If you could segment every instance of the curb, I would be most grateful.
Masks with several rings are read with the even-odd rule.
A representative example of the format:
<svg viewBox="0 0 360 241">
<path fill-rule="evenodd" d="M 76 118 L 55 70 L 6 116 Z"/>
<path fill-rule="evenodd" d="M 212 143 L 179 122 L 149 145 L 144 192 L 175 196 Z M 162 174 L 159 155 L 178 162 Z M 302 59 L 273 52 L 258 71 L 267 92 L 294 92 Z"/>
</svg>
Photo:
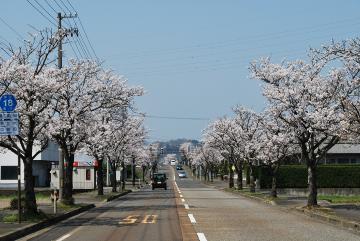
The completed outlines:
<svg viewBox="0 0 360 241">
<path fill-rule="evenodd" d="M 11 232 L 0 237 L 0 241 L 4 240 L 9 241 L 18 239 L 30 234 L 38 231 L 42 229 L 50 226 L 57 223 L 69 218 L 86 211 L 95 207 L 95 205 L 94 204 L 90 204 L 85 206 L 71 211 L 59 216 L 46 220 L 40 222 L 35 224 L 31 224 L 26 226 L 22 228 Z"/>
<path fill-rule="evenodd" d="M 122 196 L 127 195 L 127 194 L 132 192 L 132 190 L 127 190 L 127 191 L 120 193 L 116 195 L 110 197 L 106 199 L 106 202 L 109 202 Z"/>
<path fill-rule="evenodd" d="M 295 210 L 308 216 L 333 224 L 355 231 L 360 232 L 360 223 L 358 222 L 342 219 L 336 216 L 328 215 L 314 211 L 307 210 L 300 207 L 297 207 Z"/>
</svg>

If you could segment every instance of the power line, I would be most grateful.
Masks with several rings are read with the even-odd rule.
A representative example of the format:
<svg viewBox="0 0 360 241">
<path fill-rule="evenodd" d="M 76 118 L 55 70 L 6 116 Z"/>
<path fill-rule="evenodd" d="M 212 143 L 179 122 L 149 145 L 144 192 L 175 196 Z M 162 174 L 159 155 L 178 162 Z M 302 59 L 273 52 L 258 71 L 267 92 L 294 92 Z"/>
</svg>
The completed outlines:
<svg viewBox="0 0 360 241">
<path fill-rule="evenodd" d="M 83 25 L 80 17 L 78 15 L 78 19 L 81 27 L 84 33 L 90 47 L 93 53 L 97 60 L 98 62 L 99 60 L 99 59 L 92 45 L 92 43 L 91 43 L 86 31 L 85 30 L 84 26 Z M 66 0 L 67 2 L 73 10 L 73 11 L 77 12 L 76 10 L 70 2 L 69 0 Z M 65 6 L 68 9 L 62 0 L 60 0 Z"/>
<path fill-rule="evenodd" d="M 36 0 L 34 0 L 41 9 L 45 11 L 46 14 L 47 12 L 47 14 L 50 18 L 51 19 L 55 21 L 56 23 L 56 19 L 52 16 L 54 15 L 52 15 L 44 8 L 42 4 L 41 4 Z"/>
<path fill-rule="evenodd" d="M 26 1 L 38 12 L 46 19 L 54 26 L 57 27 L 56 23 L 55 23 L 50 19 L 41 11 L 34 5 L 28 0 Z"/>
<path fill-rule="evenodd" d="M 156 119 L 162 119 L 179 120 L 183 120 L 200 121 L 209 121 L 210 119 L 211 118 L 194 117 L 183 117 L 165 116 L 160 116 L 154 115 L 140 114 L 136 115 L 136 113 L 134 116 L 149 118 Z"/>
<path fill-rule="evenodd" d="M 215 49 L 220 47 L 224 47 L 236 45 L 241 45 L 245 42 L 262 41 L 271 39 L 280 38 L 284 36 L 292 36 L 296 34 L 301 35 L 305 33 L 319 32 L 325 29 L 330 29 L 334 28 L 336 24 L 341 26 L 342 25 L 348 26 L 351 25 L 359 25 L 359 18 L 353 19 L 347 19 L 340 21 L 334 21 L 327 23 L 309 27 L 302 27 L 297 29 L 287 30 L 279 32 L 266 34 L 260 34 L 252 36 L 247 37 L 237 38 L 230 40 L 221 41 L 205 44 L 201 44 L 190 45 L 190 46 L 171 49 L 152 50 L 148 50 L 140 54 L 136 54 L 128 56 L 127 58 L 133 58 L 147 56 L 151 55 L 152 56 L 158 54 L 158 55 L 171 54 L 179 52 L 190 51 L 194 49 Z M 124 54 L 114 54 L 110 56 L 115 56 L 120 55 L 124 56 Z M 351 21 L 351 24 L 347 23 L 347 22 Z"/>
<path fill-rule="evenodd" d="M 2 22 L 12 31 L 18 36 L 19 36 L 21 40 L 24 40 L 24 37 L 11 26 L 9 26 L 11 25 L 7 23 L 4 19 L 0 17 L 0 21 Z"/>
</svg>

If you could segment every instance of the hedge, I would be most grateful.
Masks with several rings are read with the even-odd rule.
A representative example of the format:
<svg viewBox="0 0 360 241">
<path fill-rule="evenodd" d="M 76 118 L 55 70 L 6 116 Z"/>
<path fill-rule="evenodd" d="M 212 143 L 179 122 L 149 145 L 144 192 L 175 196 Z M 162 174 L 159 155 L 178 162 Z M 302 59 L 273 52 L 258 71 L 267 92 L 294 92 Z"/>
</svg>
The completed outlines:
<svg viewBox="0 0 360 241">
<path fill-rule="evenodd" d="M 319 188 L 360 188 L 360 165 L 353 164 L 351 165 L 319 165 L 317 168 L 317 184 Z M 307 170 L 306 166 L 302 165 L 284 165 L 279 168 L 277 176 L 277 188 L 307 188 Z M 261 188 L 271 188 L 271 173 L 269 167 L 263 166 L 254 167 L 254 175 L 256 179 L 260 179 L 260 184 Z M 247 166 L 245 170 L 247 177 L 249 176 L 249 169 Z"/>
</svg>

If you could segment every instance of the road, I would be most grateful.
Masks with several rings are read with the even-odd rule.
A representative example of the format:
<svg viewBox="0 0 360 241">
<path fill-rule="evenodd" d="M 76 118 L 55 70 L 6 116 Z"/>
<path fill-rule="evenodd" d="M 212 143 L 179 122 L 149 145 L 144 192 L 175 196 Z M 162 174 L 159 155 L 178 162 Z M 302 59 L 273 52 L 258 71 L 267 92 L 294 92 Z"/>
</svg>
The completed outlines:
<svg viewBox="0 0 360 241">
<path fill-rule="evenodd" d="M 134 192 L 113 201 L 106 203 L 100 207 L 95 208 L 66 221 L 38 234 L 29 236 L 21 240 L 55 240 L 60 241 L 64 240 L 69 241 L 81 240 L 92 241 L 105 241 L 118 240 L 135 241 L 140 240 L 155 241 L 181 241 L 182 237 L 176 206 L 174 191 L 172 185 L 174 179 L 170 176 L 168 183 L 168 190 L 158 189 L 152 190 L 149 186 L 144 189 Z"/>
<path fill-rule="evenodd" d="M 190 178 L 182 179 L 176 178 L 178 190 L 181 196 L 183 205 L 186 206 L 188 214 L 191 215 L 194 222 L 195 231 L 199 234 L 201 234 L 202 240 L 215 241 L 311 241 L 338 241 L 342 240 L 353 241 L 360 241 L 360 235 L 351 232 L 297 213 L 289 212 L 277 207 L 245 198 L 235 194 L 227 193 L 193 180 Z"/>
<path fill-rule="evenodd" d="M 172 168 L 167 167 L 161 171 L 167 172 L 169 177 L 168 184 L 168 190 L 157 189 L 153 191 L 149 186 L 72 218 L 40 232 L 27 237 L 21 240 L 42 240 L 71 241 L 75 240 L 94 241 L 119 240 L 134 241 L 138 240 L 157 241 L 197 240 L 204 241 L 304 241 L 337 241 L 341 240 L 354 241 L 360 240 L 359 235 L 344 229 L 319 221 L 298 213 L 287 212 L 283 209 L 245 198 L 235 194 L 227 193 L 188 178 L 179 179 Z"/>
</svg>

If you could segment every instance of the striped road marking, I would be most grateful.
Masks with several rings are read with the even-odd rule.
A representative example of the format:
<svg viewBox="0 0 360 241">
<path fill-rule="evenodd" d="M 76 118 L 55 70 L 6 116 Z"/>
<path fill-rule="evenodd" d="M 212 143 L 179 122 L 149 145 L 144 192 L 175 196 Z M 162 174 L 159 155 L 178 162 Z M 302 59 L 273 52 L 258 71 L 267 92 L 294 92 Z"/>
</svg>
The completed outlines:
<svg viewBox="0 0 360 241">
<path fill-rule="evenodd" d="M 188 204 L 184 204 L 185 209 L 189 209 L 189 205 Z"/>
<path fill-rule="evenodd" d="M 204 233 L 197 233 L 197 235 L 199 239 L 199 241 L 207 241 L 206 237 L 205 237 Z"/>
<path fill-rule="evenodd" d="M 194 214 L 188 214 L 189 220 L 190 218 L 191 223 L 194 223 L 192 224 L 196 223 L 196 221 L 193 215 Z"/>
</svg>

